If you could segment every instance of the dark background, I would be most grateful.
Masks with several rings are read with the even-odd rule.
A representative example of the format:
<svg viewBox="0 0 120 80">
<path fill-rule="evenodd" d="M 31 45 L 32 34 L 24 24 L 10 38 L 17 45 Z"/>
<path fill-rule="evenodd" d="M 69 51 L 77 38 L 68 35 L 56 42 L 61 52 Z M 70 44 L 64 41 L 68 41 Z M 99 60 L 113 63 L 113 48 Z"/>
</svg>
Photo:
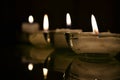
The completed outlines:
<svg viewBox="0 0 120 80">
<path fill-rule="evenodd" d="M 19 62 L 20 62 L 20 58 L 17 56 L 16 58 L 16 54 L 15 47 L 17 43 L 16 36 L 16 32 L 20 32 L 21 30 L 21 25 L 23 22 L 27 22 L 28 17 L 31 13 L 32 14 L 35 20 L 36 23 L 37 21 L 40 25 L 40 29 L 42 29 L 43 17 L 45 13 L 47 13 L 49 18 L 50 28 L 51 29 L 62 28 L 66 28 L 66 24 L 65 19 L 66 13 L 69 12 L 71 16 L 72 22 L 72 27 L 70 28 L 77 29 L 83 29 L 83 31 L 92 31 L 91 23 L 90 18 L 91 20 L 91 14 L 94 14 L 96 18 L 99 29 L 100 32 L 109 30 L 114 33 L 120 33 L 119 24 L 120 26 L 119 5 L 119 4 L 117 0 L 2 0 L 4 1 L 0 2 L 1 6 L 1 12 L 2 14 L 0 18 L 1 25 L 0 28 L 0 36 L 1 54 L 1 62 L 2 68 L 1 68 L 3 72 L 2 74 L 8 75 L 12 73 L 17 72 L 19 73 L 20 69 L 19 66 L 21 66 Z"/>
</svg>

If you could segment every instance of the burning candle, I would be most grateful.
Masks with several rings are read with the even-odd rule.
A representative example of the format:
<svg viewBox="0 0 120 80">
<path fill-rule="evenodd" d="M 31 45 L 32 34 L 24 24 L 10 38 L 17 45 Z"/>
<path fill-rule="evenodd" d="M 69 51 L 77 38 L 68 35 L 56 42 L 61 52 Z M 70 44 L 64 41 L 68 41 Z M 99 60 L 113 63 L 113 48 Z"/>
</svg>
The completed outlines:
<svg viewBox="0 0 120 80">
<path fill-rule="evenodd" d="M 44 16 L 43 23 L 43 27 L 44 31 L 39 31 L 38 33 L 30 35 L 29 39 L 34 45 L 38 45 L 40 47 L 44 47 L 49 44 L 47 43 L 50 43 L 50 38 L 48 28 L 49 30 L 49 26 L 48 15 L 46 13 Z"/>
<path fill-rule="evenodd" d="M 108 53 L 113 56 L 113 55 L 117 55 L 115 54 L 120 52 L 120 34 L 118 34 L 107 32 L 103 32 L 99 33 L 99 32 L 96 20 L 94 15 L 92 13 L 91 20 L 93 32 L 83 32 L 79 34 L 73 34 L 74 36 L 72 37 L 72 41 L 71 46 L 72 48 L 77 54 L 82 53 L 99 53 L 103 54 L 101 53 L 107 54 L 105 53 L 109 54 Z"/>
<path fill-rule="evenodd" d="M 71 18 L 69 13 L 67 13 L 66 16 L 66 26 L 68 27 L 60 29 L 56 29 L 56 32 L 69 32 L 70 31 L 71 23 Z"/>
<path fill-rule="evenodd" d="M 29 34 L 34 33 L 39 31 L 39 24 L 34 22 L 34 19 L 32 15 L 31 14 L 28 18 L 29 23 L 26 22 L 22 24 L 22 31 L 26 33 L 31 33 Z"/>
<path fill-rule="evenodd" d="M 68 28 L 63 29 L 65 28 L 60 29 L 56 29 L 56 32 L 60 32 L 71 33 L 79 33 L 83 31 L 80 29 L 69 29 L 73 26 L 71 26 L 72 24 L 71 20 L 70 13 L 67 13 L 66 16 L 66 27 Z"/>
<path fill-rule="evenodd" d="M 34 35 L 39 32 L 39 24 L 35 22 L 34 23 L 34 19 L 32 15 L 31 14 L 28 18 L 28 22 L 26 22 L 22 23 L 21 30 L 22 28 L 22 31 L 19 36 L 18 40 L 21 42 L 31 43 L 30 35 Z M 33 39 L 33 36 L 32 37 Z"/>
<path fill-rule="evenodd" d="M 69 47 L 68 40 L 67 36 L 68 36 L 72 35 L 69 33 L 79 33 L 83 31 L 80 29 L 81 30 L 77 29 L 70 29 L 71 27 L 71 18 L 69 13 L 67 13 L 66 16 L 66 24 L 67 28 L 57 29 L 56 30 L 56 34 L 55 32 L 54 38 L 54 40 L 55 38 L 54 43 L 56 47 L 67 48 Z"/>
<path fill-rule="evenodd" d="M 44 34 L 46 39 L 49 44 L 50 42 L 50 37 L 48 29 L 49 29 L 49 22 L 48 15 L 46 14 L 44 15 L 43 24 Z"/>
</svg>

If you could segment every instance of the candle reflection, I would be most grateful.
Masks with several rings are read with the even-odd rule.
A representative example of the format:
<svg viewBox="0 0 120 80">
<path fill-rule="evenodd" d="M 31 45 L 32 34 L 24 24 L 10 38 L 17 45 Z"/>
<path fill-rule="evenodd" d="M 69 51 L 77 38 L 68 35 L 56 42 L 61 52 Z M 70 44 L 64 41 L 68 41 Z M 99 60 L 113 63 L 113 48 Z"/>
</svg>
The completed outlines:
<svg viewBox="0 0 120 80">
<path fill-rule="evenodd" d="M 48 70 L 47 68 L 43 68 L 43 70 L 44 80 L 48 79 L 47 78 Z"/>
<path fill-rule="evenodd" d="M 33 69 L 33 65 L 34 64 L 30 63 L 28 65 L 28 70 L 32 71 Z"/>
<path fill-rule="evenodd" d="M 113 58 L 108 55 L 104 55 L 98 54 L 100 55 L 94 54 L 91 55 L 86 53 L 86 56 L 84 53 L 84 55 L 82 54 L 78 55 L 72 62 L 72 63 L 68 68 L 66 71 L 65 76 L 65 80 L 120 80 L 120 62 L 119 62 L 114 58 Z"/>
</svg>

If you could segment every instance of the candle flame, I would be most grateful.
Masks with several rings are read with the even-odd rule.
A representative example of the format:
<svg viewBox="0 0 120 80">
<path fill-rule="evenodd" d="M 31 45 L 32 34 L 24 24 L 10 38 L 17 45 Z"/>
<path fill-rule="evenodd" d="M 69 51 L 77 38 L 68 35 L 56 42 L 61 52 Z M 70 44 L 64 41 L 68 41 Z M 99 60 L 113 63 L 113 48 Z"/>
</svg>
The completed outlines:
<svg viewBox="0 0 120 80">
<path fill-rule="evenodd" d="M 34 19 L 32 15 L 31 14 L 28 18 L 29 23 L 33 23 L 34 21 Z"/>
<path fill-rule="evenodd" d="M 43 68 L 43 73 L 45 80 L 47 78 L 48 70 L 47 68 Z"/>
<path fill-rule="evenodd" d="M 49 28 L 49 25 L 48 16 L 46 13 L 44 16 L 43 24 L 43 28 L 46 32 Z"/>
<path fill-rule="evenodd" d="M 71 26 L 71 18 L 69 13 L 67 13 L 66 16 L 66 22 L 67 26 Z"/>
<path fill-rule="evenodd" d="M 99 33 L 97 23 L 94 15 L 92 13 L 91 18 L 91 22 L 92 26 L 93 34 L 98 34 Z"/>
<path fill-rule="evenodd" d="M 28 70 L 32 71 L 33 69 L 33 64 L 31 63 L 29 64 L 28 65 Z"/>
</svg>

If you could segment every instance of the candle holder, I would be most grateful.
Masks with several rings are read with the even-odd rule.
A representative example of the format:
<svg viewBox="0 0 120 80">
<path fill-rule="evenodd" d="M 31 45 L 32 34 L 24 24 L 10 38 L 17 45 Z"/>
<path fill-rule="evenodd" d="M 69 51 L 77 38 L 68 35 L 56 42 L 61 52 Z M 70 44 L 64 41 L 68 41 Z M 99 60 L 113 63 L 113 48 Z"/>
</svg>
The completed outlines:
<svg viewBox="0 0 120 80">
<path fill-rule="evenodd" d="M 28 23 L 23 23 L 22 26 L 22 31 L 26 33 L 30 34 L 34 33 L 39 32 L 39 24 L 37 23 L 30 23 L 32 24 Z"/>
<path fill-rule="evenodd" d="M 48 45 L 52 44 L 51 43 L 50 33 L 48 32 L 45 33 L 43 32 L 44 37 L 46 42 L 47 42 Z"/>
<path fill-rule="evenodd" d="M 120 52 L 120 34 L 110 33 L 107 34 L 103 33 L 98 34 L 100 35 L 94 34 L 90 34 L 86 32 L 86 33 L 83 32 L 79 34 L 77 33 L 68 34 L 69 39 L 68 44 L 69 42 L 70 46 L 72 49 L 76 54 L 85 53 L 98 53 L 105 54 L 109 54 L 113 56 L 114 56 L 118 53 Z"/>
<path fill-rule="evenodd" d="M 40 27 L 38 23 L 33 21 L 35 20 L 34 19 L 32 15 L 31 14 L 28 18 L 28 21 L 30 22 L 26 22 L 22 23 L 22 27 L 21 25 L 22 29 L 22 33 L 23 32 L 30 34 L 34 33 L 39 32 L 39 27 Z"/>
<path fill-rule="evenodd" d="M 71 47 L 73 46 L 73 44 L 71 40 L 72 36 L 73 36 L 72 33 L 65 33 L 65 37 L 68 45 Z"/>
<path fill-rule="evenodd" d="M 65 34 L 65 32 L 55 32 L 53 35 L 53 44 L 54 48 L 69 48 L 69 46 L 68 46 Z"/>
<path fill-rule="evenodd" d="M 29 42 L 30 44 L 27 44 L 21 45 L 19 49 L 20 49 L 21 53 L 23 53 L 22 58 L 23 56 L 22 61 L 22 62 L 26 63 L 27 62 L 40 63 L 44 63 L 46 59 L 54 50 L 54 48 L 49 44 L 52 42 L 47 42 L 47 39 L 51 39 L 50 38 L 48 35 L 48 33 L 44 33 L 43 31 L 39 31 L 39 32 L 31 34 L 28 34 L 27 38 L 26 36 L 27 40 L 26 42 Z M 30 45 L 31 43 L 33 45 Z"/>
<path fill-rule="evenodd" d="M 79 30 L 73 29 L 75 30 L 67 29 L 56 29 L 55 33 L 54 31 L 52 35 L 54 36 L 52 37 L 53 39 L 52 38 L 53 46 L 56 48 L 70 48 L 70 44 L 69 41 L 71 37 L 69 36 L 72 36 L 73 33 L 80 33 L 83 31 L 81 30 L 77 29 Z"/>
<path fill-rule="evenodd" d="M 81 34 L 82 30 L 70 30 L 70 32 L 66 32 L 65 35 L 66 40 L 68 45 L 69 45 L 70 48 L 74 47 L 73 46 L 72 38 L 77 39 L 77 36 L 78 35 Z M 78 34 L 76 35 L 74 34 Z"/>
<path fill-rule="evenodd" d="M 37 47 L 43 48 L 48 47 L 50 47 L 50 37 L 49 33 L 45 33 L 41 31 L 40 32 L 29 35 L 29 42 L 33 45 Z"/>
</svg>

